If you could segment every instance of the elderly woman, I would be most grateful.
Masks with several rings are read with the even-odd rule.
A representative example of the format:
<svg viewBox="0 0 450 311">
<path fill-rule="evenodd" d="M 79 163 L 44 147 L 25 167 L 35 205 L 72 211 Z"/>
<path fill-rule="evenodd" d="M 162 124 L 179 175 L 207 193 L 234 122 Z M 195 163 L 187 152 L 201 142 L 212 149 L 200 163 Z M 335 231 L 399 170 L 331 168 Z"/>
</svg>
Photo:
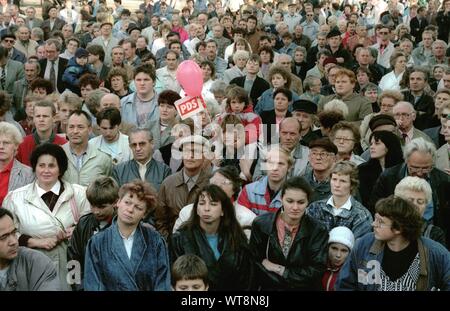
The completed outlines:
<svg viewBox="0 0 450 311">
<path fill-rule="evenodd" d="M 354 152 L 358 146 L 360 140 L 360 136 L 358 128 L 350 122 L 342 121 L 333 126 L 330 133 L 330 137 L 331 141 L 335 144 L 338 149 L 337 160 L 338 161 L 348 160 L 356 165 L 360 165 L 366 161 L 359 156 L 354 153 Z"/>
<path fill-rule="evenodd" d="M 406 69 L 407 60 L 406 55 L 402 52 L 394 52 L 390 58 L 390 63 L 392 71 L 383 76 L 379 84 L 382 91 L 389 90 L 395 90 L 400 91 L 400 82 Z"/>
<path fill-rule="evenodd" d="M 244 71 L 245 67 L 250 55 L 248 51 L 244 51 L 240 50 L 234 53 L 232 57 L 233 57 L 233 61 L 234 65 L 232 68 L 225 70 L 223 77 L 223 81 L 228 84 L 233 79 L 237 77 L 240 77 L 245 75 Z"/>
<path fill-rule="evenodd" d="M 44 144 L 37 147 L 31 155 L 30 161 L 36 176 L 36 181 L 9 193 L 4 201 L 3 206 L 13 213 L 16 227 L 20 235 L 19 240 L 19 245 L 40 250 L 50 258 L 56 264 L 61 282 L 69 289 L 66 279 L 67 271 L 67 245 L 80 216 L 90 211 L 90 206 L 86 198 L 84 187 L 66 182 L 61 179 L 67 169 L 68 161 L 66 154 L 60 146 L 52 144 Z"/>
<path fill-rule="evenodd" d="M 422 216 L 423 216 L 428 205 L 432 204 L 432 191 L 431 187 L 427 181 L 423 178 L 407 176 L 400 181 L 395 188 L 394 195 L 401 198 L 409 201 L 414 204 L 414 205 Z M 446 244 L 445 234 L 442 229 L 436 226 L 429 222 L 425 222 L 422 229 L 422 236 L 426 237 L 438 242 L 445 246 Z"/>
<path fill-rule="evenodd" d="M 255 113 L 260 114 L 264 111 L 269 111 L 274 109 L 274 102 L 273 95 L 276 90 L 281 88 L 285 88 L 290 89 L 291 83 L 291 79 L 290 74 L 287 70 L 280 66 L 273 66 L 269 72 L 269 83 L 271 84 L 271 88 L 263 92 L 254 109 Z M 289 111 L 293 110 L 292 109 L 292 102 L 299 99 L 298 93 L 292 92 L 292 99 L 289 103 Z"/>
<path fill-rule="evenodd" d="M 313 76 L 310 75 L 303 80 L 304 93 L 299 96 L 300 99 L 312 101 L 313 102 L 317 105 L 323 96 L 323 95 L 320 94 L 320 90 L 322 86 L 322 83 L 320 78 Z"/>
<path fill-rule="evenodd" d="M 356 239 L 371 231 L 373 219 L 369 211 L 351 195 L 356 193 L 359 185 L 358 172 L 356 165 L 348 161 L 343 161 L 335 164 L 331 172 L 330 183 L 332 196 L 327 199 L 314 202 L 309 205 L 307 212 L 309 216 L 322 223 L 329 231 L 338 226 L 346 226 L 352 231 Z"/>
<path fill-rule="evenodd" d="M 253 222 L 250 246 L 257 269 L 254 283 L 263 290 L 307 290 L 320 289 L 320 281 L 326 268 L 327 258 L 327 246 L 328 238 L 327 229 L 315 219 L 306 213 L 306 210 L 312 195 L 312 190 L 308 183 L 301 177 L 294 177 L 283 184 L 281 191 L 282 207 L 275 213 L 266 213 L 256 218 Z"/>
<path fill-rule="evenodd" d="M 304 46 L 299 46 L 295 48 L 294 52 L 292 68 L 292 73 L 296 75 L 298 77 L 303 81 L 309 68 L 308 64 L 306 62 L 307 56 L 307 52 Z"/>
</svg>

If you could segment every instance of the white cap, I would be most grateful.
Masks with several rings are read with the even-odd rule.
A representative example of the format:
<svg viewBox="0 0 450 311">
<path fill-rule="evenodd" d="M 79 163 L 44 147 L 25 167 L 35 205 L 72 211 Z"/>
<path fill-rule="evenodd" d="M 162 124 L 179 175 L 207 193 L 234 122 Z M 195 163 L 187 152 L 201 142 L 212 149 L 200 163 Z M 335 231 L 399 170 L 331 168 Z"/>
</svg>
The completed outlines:
<svg viewBox="0 0 450 311">
<path fill-rule="evenodd" d="M 351 230 L 348 228 L 344 226 L 339 226 L 341 227 L 336 227 L 332 229 L 329 233 L 329 237 L 328 244 L 333 243 L 338 243 L 342 244 L 346 246 L 351 250 L 353 248 L 355 240 L 354 236 Z"/>
</svg>

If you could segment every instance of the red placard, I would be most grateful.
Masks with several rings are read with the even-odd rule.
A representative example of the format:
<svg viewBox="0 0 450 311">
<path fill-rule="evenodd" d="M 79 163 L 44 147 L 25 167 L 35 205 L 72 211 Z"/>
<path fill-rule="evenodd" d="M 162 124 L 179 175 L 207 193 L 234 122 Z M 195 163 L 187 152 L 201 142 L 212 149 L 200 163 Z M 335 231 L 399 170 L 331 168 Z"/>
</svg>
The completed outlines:
<svg viewBox="0 0 450 311">
<path fill-rule="evenodd" d="M 196 96 L 198 97 L 185 97 L 179 100 L 174 103 L 177 110 L 182 120 L 191 117 L 196 114 L 202 111 L 206 108 L 206 105 L 202 97 Z"/>
</svg>

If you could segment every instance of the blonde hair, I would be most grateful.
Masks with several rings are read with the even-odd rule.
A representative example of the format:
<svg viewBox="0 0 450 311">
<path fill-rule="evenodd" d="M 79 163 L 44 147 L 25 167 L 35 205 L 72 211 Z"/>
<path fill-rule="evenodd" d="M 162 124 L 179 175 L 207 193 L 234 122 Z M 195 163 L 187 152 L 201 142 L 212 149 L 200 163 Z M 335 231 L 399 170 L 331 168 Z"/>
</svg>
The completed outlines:
<svg viewBox="0 0 450 311">
<path fill-rule="evenodd" d="M 13 124 L 6 122 L 0 122 L 0 136 L 9 136 L 13 141 L 13 142 L 16 146 L 17 147 L 23 140 L 22 136 L 20 132 Z"/>
<path fill-rule="evenodd" d="M 328 102 L 328 103 L 324 105 L 323 111 L 336 111 L 341 112 L 344 117 L 344 119 L 348 116 L 349 112 L 347 105 L 342 101 L 338 99 L 335 99 Z"/>
</svg>

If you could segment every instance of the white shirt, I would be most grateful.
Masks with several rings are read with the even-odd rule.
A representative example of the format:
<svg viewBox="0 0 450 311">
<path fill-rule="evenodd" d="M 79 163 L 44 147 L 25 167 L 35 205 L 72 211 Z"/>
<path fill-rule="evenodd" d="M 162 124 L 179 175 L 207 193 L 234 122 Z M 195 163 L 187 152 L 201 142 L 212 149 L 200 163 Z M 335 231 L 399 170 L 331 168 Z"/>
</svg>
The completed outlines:
<svg viewBox="0 0 450 311">
<path fill-rule="evenodd" d="M 333 207 L 332 211 L 334 216 L 337 216 L 345 209 L 350 211 L 352 206 L 351 201 L 351 196 L 349 196 L 348 200 L 340 207 L 339 208 L 334 205 L 333 196 L 331 196 L 328 200 L 326 204 L 329 205 Z"/>
<path fill-rule="evenodd" d="M 134 240 L 134 236 L 136 231 L 136 229 L 135 229 L 128 238 L 124 237 L 120 231 L 119 229 L 119 233 L 122 238 L 127 254 L 129 259 L 131 259 L 131 254 Z"/>
<path fill-rule="evenodd" d="M 404 72 L 397 76 L 395 75 L 394 71 L 392 71 L 387 74 L 383 76 L 381 80 L 380 79 L 379 87 L 382 91 L 389 90 L 393 90 L 400 91 L 400 82 L 403 76 Z"/>
<path fill-rule="evenodd" d="M 55 183 L 55 185 L 49 190 L 52 192 L 57 195 L 59 195 L 60 194 L 61 184 L 59 180 Z M 48 192 L 40 187 L 36 181 L 36 189 L 39 196 L 40 197 L 46 193 Z"/>
<path fill-rule="evenodd" d="M 136 161 L 138 164 L 139 168 L 139 172 L 141 180 L 145 181 L 145 177 L 147 169 L 147 164 L 153 159 L 151 158 L 144 164 L 139 163 L 141 162 Z"/>
<path fill-rule="evenodd" d="M 49 80 L 50 80 L 50 76 L 51 64 L 52 64 L 50 60 L 47 60 L 47 65 L 45 69 L 44 78 L 44 79 Z M 57 80 L 58 74 L 58 72 L 59 58 L 55 60 L 54 66 L 55 72 L 55 76 L 56 80 Z M 55 81 L 55 85 L 57 82 L 57 81 Z"/>
</svg>

